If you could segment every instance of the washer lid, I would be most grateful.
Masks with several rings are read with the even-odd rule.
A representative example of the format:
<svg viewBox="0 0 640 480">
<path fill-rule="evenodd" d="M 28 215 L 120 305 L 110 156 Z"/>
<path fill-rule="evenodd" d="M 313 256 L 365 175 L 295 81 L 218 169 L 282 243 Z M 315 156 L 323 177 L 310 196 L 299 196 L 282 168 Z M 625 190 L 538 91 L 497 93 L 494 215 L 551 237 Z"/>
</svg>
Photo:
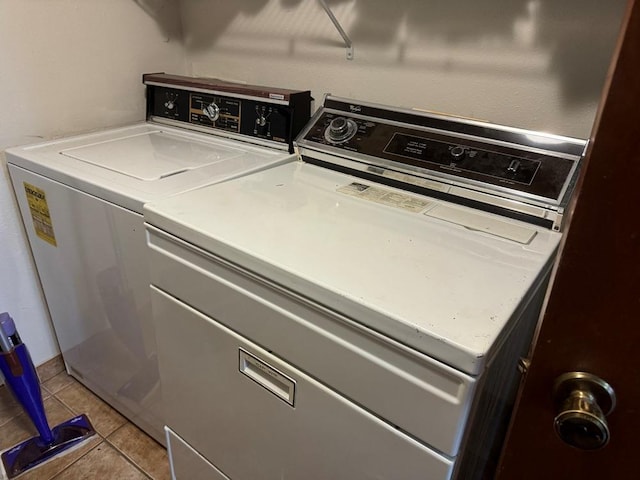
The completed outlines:
<svg viewBox="0 0 640 480">
<path fill-rule="evenodd" d="M 269 167 L 292 161 L 296 156 L 283 151 L 249 144 L 212 135 L 148 123 L 143 123 L 110 129 L 29 145 L 10 148 L 5 151 L 7 162 L 32 172 L 135 212 L 142 213 L 143 204 L 214 183 L 221 182 Z"/>
<path fill-rule="evenodd" d="M 153 181 L 186 172 L 190 170 L 206 166 L 241 155 L 243 151 L 218 144 L 198 141 L 192 138 L 186 138 L 160 130 L 156 130 L 135 135 L 107 140 L 63 150 L 60 153 L 71 158 L 128 176 L 143 181 Z"/>
</svg>

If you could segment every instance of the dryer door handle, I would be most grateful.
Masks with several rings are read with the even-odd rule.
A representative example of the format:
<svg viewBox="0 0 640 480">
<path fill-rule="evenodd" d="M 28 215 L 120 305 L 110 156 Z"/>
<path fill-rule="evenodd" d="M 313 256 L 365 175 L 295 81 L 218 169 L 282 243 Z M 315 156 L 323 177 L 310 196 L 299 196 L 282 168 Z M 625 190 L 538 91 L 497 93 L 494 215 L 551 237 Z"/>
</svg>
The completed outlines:
<svg viewBox="0 0 640 480">
<path fill-rule="evenodd" d="M 253 354 L 241 348 L 239 350 L 239 371 L 292 406 L 294 406 L 296 381 L 292 379 Z"/>
</svg>

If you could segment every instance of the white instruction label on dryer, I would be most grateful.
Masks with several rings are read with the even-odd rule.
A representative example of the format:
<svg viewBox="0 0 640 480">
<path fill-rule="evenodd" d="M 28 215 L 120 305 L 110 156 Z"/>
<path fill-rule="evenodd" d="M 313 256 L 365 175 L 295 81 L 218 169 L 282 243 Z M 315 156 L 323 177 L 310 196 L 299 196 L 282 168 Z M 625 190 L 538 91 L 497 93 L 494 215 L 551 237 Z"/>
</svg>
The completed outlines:
<svg viewBox="0 0 640 480">
<path fill-rule="evenodd" d="M 374 186 L 354 182 L 338 188 L 337 191 L 341 193 L 353 196 L 377 203 L 406 210 L 411 212 L 418 213 L 424 210 L 433 203 L 422 198 Z"/>
</svg>

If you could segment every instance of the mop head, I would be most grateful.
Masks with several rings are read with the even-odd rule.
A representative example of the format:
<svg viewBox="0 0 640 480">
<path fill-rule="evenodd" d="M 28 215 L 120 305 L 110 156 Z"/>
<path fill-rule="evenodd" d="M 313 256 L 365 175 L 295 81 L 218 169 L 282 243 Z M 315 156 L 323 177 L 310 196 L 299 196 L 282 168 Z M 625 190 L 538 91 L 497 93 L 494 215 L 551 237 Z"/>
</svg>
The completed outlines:
<svg viewBox="0 0 640 480">
<path fill-rule="evenodd" d="M 86 415 L 79 415 L 53 428 L 52 430 L 54 441 L 46 444 L 40 437 L 34 437 L 4 452 L 1 456 L 7 477 L 11 479 L 32 468 L 76 446 L 80 443 L 94 435 L 95 431 Z"/>
</svg>

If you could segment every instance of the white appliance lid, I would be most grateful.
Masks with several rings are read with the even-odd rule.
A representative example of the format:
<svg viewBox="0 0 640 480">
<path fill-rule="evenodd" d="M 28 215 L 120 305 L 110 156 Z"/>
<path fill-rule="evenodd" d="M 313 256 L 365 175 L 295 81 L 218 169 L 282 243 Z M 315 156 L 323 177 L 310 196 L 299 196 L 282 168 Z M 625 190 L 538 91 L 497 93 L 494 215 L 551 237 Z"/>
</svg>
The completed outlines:
<svg viewBox="0 0 640 480">
<path fill-rule="evenodd" d="M 141 214 L 144 203 L 233 178 L 294 160 L 295 156 L 286 152 L 270 148 L 247 144 L 213 135 L 149 123 L 142 123 L 33 144 L 6 149 L 7 162 L 120 206 Z"/>
<path fill-rule="evenodd" d="M 60 151 L 65 156 L 144 181 L 154 181 L 191 170 L 209 165 L 241 155 L 243 151 L 218 144 L 201 142 L 191 138 L 186 138 L 161 130 L 157 130 L 130 136 L 102 141 Z"/>
<path fill-rule="evenodd" d="M 332 309 L 441 361 L 473 375 L 480 372 L 509 320 L 522 308 L 528 291 L 539 282 L 558 244 L 561 234 L 513 220 L 514 227 L 532 229 L 532 235 L 506 235 L 494 224 L 501 217 L 425 197 L 409 194 L 390 188 L 386 200 L 378 194 L 367 199 L 347 191 L 354 182 L 372 184 L 355 177 L 300 162 L 296 162 L 145 205 L 145 219 L 148 223 Z M 443 219 L 429 214 L 438 205 L 461 209 L 465 215 Z M 471 227 L 458 224 L 472 214 L 477 214 Z M 482 217 L 487 219 L 488 230 L 480 227 Z"/>
</svg>

